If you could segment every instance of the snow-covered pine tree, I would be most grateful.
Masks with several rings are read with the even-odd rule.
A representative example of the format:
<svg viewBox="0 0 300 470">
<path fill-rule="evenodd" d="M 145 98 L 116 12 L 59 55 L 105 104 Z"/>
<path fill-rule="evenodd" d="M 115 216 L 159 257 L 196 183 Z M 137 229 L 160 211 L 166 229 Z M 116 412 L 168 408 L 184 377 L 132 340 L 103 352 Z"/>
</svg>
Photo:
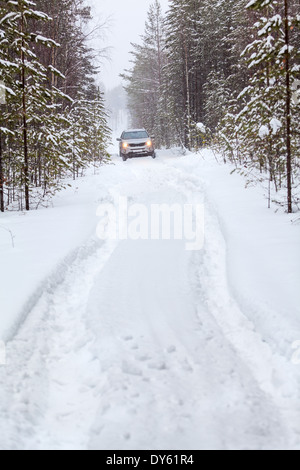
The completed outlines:
<svg viewBox="0 0 300 470">
<path fill-rule="evenodd" d="M 25 201 L 25 209 L 30 210 L 30 194 L 36 180 L 35 176 L 39 170 L 40 174 L 43 166 L 44 184 L 54 178 L 58 169 L 64 163 L 60 158 L 60 143 L 58 138 L 60 121 L 57 119 L 58 111 L 56 103 L 60 94 L 58 90 L 52 89 L 47 80 L 48 71 L 40 62 L 35 50 L 38 46 L 48 48 L 59 47 L 55 42 L 42 36 L 37 29 L 32 32 L 31 25 L 52 20 L 45 14 L 35 9 L 35 4 L 27 0 L 18 0 L 17 2 L 9 1 L 5 3 L 5 14 L 1 20 L 1 25 L 3 29 L 5 38 L 9 45 L 8 52 L 13 64 L 13 75 L 7 66 L 2 70 L 4 82 L 11 80 L 13 95 L 8 96 L 5 116 L 6 120 L 13 127 L 16 136 L 9 139 L 9 150 L 11 155 L 13 170 L 13 184 L 19 186 L 21 193 L 19 204 L 21 209 L 23 208 L 23 193 Z M 44 161 L 40 161 L 42 152 Z"/>
<path fill-rule="evenodd" d="M 89 91 L 88 97 L 84 94 L 79 94 L 77 100 L 73 102 L 68 114 L 68 119 L 71 124 L 69 131 L 69 164 L 72 169 L 73 180 L 79 176 L 79 172 L 92 163 L 94 167 L 99 163 L 107 162 L 110 157 L 107 151 L 107 147 L 110 141 L 111 131 L 107 124 L 107 116 L 103 96 L 95 86 L 92 86 Z"/>
<path fill-rule="evenodd" d="M 239 156 L 243 155 L 244 163 L 251 172 L 253 168 L 258 168 L 262 171 L 268 171 L 269 179 L 269 204 L 270 198 L 271 183 L 275 184 L 276 191 L 283 181 L 283 171 L 286 175 L 287 199 L 287 211 L 292 212 L 292 167 L 297 165 L 297 124 L 299 117 L 299 107 L 291 101 L 291 90 L 292 84 L 296 79 L 298 69 L 297 60 L 297 49 L 290 47 L 289 38 L 297 26 L 298 22 L 297 16 L 289 15 L 285 1 L 280 2 L 271 0 L 259 1 L 252 0 L 247 7 L 256 11 L 261 17 L 255 22 L 253 32 L 255 39 L 246 48 L 242 55 L 246 57 L 251 76 L 248 85 L 240 95 L 235 107 L 237 111 L 243 105 L 241 112 L 236 112 L 235 127 L 225 138 L 226 146 L 231 140 L 230 152 L 239 152 Z M 232 112 L 228 117 L 232 123 Z"/>
<path fill-rule="evenodd" d="M 110 156 L 107 150 L 108 145 L 111 139 L 111 129 L 109 128 L 107 123 L 108 117 L 105 107 L 104 95 L 100 92 L 100 88 L 93 86 L 91 89 L 90 103 L 89 101 L 90 108 L 89 143 L 90 141 L 89 150 L 90 160 L 94 165 L 101 164 L 110 160 Z"/>
<path fill-rule="evenodd" d="M 5 207 L 4 196 L 6 173 L 6 155 L 4 149 L 6 140 L 8 135 L 13 135 L 13 132 L 10 128 L 9 123 L 7 120 L 6 112 L 7 100 L 9 96 L 14 97 L 15 93 L 12 89 L 14 80 L 12 79 L 17 68 L 16 64 L 12 62 L 9 53 L 9 44 L 10 44 L 5 25 L 5 18 L 7 14 L 6 2 L 1 0 L 0 3 L 0 211 L 4 212 Z"/>
<path fill-rule="evenodd" d="M 228 105 L 230 100 L 232 96 L 230 92 L 229 84 L 223 72 L 224 71 L 216 72 L 214 69 L 208 76 L 205 84 L 203 88 L 205 99 L 204 106 L 205 112 L 205 116 L 204 121 L 212 133 L 214 133 L 216 128 L 228 109 Z"/>
<path fill-rule="evenodd" d="M 224 117 L 227 111 L 231 99 L 236 98 L 245 86 L 246 81 L 249 76 L 248 70 L 244 63 L 240 60 L 240 54 L 249 42 L 250 31 L 249 30 L 249 15 L 245 15 L 245 10 L 248 0 L 232 0 L 213 2 L 215 4 L 213 8 L 211 1 L 204 0 L 201 17 L 202 38 L 199 44 L 198 50 L 204 64 L 203 91 L 203 98 L 205 113 L 204 122 L 214 134 L 218 125 Z"/>
<path fill-rule="evenodd" d="M 28 0 L 9 1 L 0 1 L 0 79 L 5 84 L 6 104 L 1 106 L 0 125 L 1 130 L 0 189 L 0 209 L 4 211 L 4 193 L 10 206 L 29 209 L 30 205 L 38 205 L 45 196 L 51 196 L 63 186 L 63 178 L 73 170 L 73 161 L 70 156 L 75 149 L 80 159 L 77 166 L 81 168 L 91 163 L 91 149 L 87 148 L 87 142 L 93 142 L 94 152 L 100 157 L 107 154 L 105 149 L 108 133 L 107 120 L 102 96 L 98 98 L 96 92 L 91 96 L 94 81 L 95 67 L 92 63 L 93 53 L 86 43 L 86 24 L 91 18 L 89 7 L 85 7 L 83 0 L 55 0 L 51 3 L 44 0 L 36 0 L 35 3 Z M 84 135 L 87 128 L 89 132 L 84 142 L 82 138 L 72 143 L 71 130 L 74 123 L 68 116 L 70 105 L 69 92 L 76 101 L 85 101 L 87 108 L 86 119 L 78 120 L 82 128 L 77 130 L 76 135 Z M 59 70 L 61 66 L 66 77 Z M 94 141 L 98 135 L 99 142 Z"/>
<path fill-rule="evenodd" d="M 191 84 L 192 70 L 196 69 L 192 54 L 194 44 L 195 36 L 193 27 L 198 20 L 194 17 L 199 13 L 198 6 L 193 1 L 171 0 L 166 20 L 168 65 L 166 85 L 170 88 L 164 92 L 168 95 L 168 110 L 170 114 L 170 123 L 174 129 L 174 134 L 177 133 L 177 140 L 183 147 L 192 148 L 193 119 L 192 112 L 192 102 L 196 95 L 192 93 Z"/>
<path fill-rule="evenodd" d="M 155 134 L 157 148 L 166 143 L 166 129 L 165 122 L 162 118 L 163 109 L 161 97 L 162 97 L 163 73 L 166 62 L 165 43 L 165 30 L 160 2 L 156 1 L 151 5 L 148 12 L 144 35 L 142 37 L 142 44 L 132 44 L 133 48 L 132 55 L 133 68 L 125 73 L 123 77 L 127 83 L 126 88 L 128 98 L 129 110 L 133 127 L 146 127 L 151 134 Z"/>
<path fill-rule="evenodd" d="M 49 82 L 54 86 L 75 100 L 78 92 L 82 92 L 92 83 L 96 71 L 93 62 L 95 57 L 95 53 L 88 45 L 89 33 L 89 23 L 92 18 L 91 13 L 91 7 L 87 6 L 85 0 L 50 0 L 35 0 L 38 8 L 54 20 L 38 25 L 44 36 L 51 39 L 55 42 L 60 44 L 60 48 L 39 49 L 37 54 L 43 65 L 60 71 L 62 76 L 53 74 L 49 76 Z M 68 102 L 63 104 L 67 106 Z"/>
<path fill-rule="evenodd" d="M 153 70 L 153 83 L 154 87 L 153 92 L 154 94 L 153 99 L 155 108 L 154 111 L 153 128 L 150 133 L 155 135 L 156 146 L 169 145 L 170 138 L 167 123 L 164 116 L 166 105 L 165 96 L 163 92 L 164 76 L 164 72 L 167 64 L 166 47 L 166 33 L 163 14 L 161 6 L 158 0 L 156 0 L 150 7 L 148 14 L 148 20 L 146 23 L 143 39 L 144 44 L 148 46 L 151 59 L 151 66 Z"/>
<path fill-rule="evenodd" d="M 284 26 L 282 29 L 282 40 L 285 44 L 278 54 L 280 62 L 282 57 L 284 66 L 280 69 L 284 71 L 283 76 L 285 83 L 285 129 L 286 133 L 285 137 L 286 147 L 287 186 L 287 201 L 288 213 L 293 213 L 293 197 L 292 193 L 293 177 L 293 168 L 299 167 L 299 146 L 295 145 L 295 150 L 293 153 L 293 138 L 298 130 L 299 126 L 299 117 L 300 119 L 299 106 L 292 99 L 292 90 L 294 84 L 299 77 L 299 58 L 299 44 L 295 48 L 292 44 L 292 37 L 294 28 L 299 29 L 300 23 L 300 19 L 299 2 L 284 0 L 283 17 Z M 296 142 L 299 144 L 299 137 Z M 296 120 L 292 118 L 296 116 Z M 293 126 L 294 123 L 297 127 Z"/>
<path fill-rule="evenodd" d="M 249 57 L 248 66 L 252 73 L 249 84 L 241 94 L 241 99 L 246 98 L 245 106 L 237 118 L 237 124 L 239 133 L 243 142 L 243 153 L 245 160 L 249 155 L 248 168 L 259 167 L 261 173 L 267 170 L 269 177 L 269 183 L 274 182 L 277 187 L 277 176 L 274 169 L 282 167 L 281 163 L 282 133 L 282 91 L 279 67 L 276 58 L 277 52 L 276 41 L 279 17 L 275 17 L 274 9 L 269 5 L 264 17 L 254 24 L 258 32 L 257 39 L 248 46 L 243 54 Z"/>
<path fill-rule="evenodd" d="M 245 31 L 241 39 L 238 35 L 245 30 L 246 16 L 243 12 L 247 0 L 229 1 L 221 0 L 203 0 L 195 2 L 194 0 L 171 0 L 165 23 L 165 28 L 167 33 L 165 63 L 159 81 L 162 85 L 158 94 L 153 92 L 156 88 L 154 82 L 148 79 L 151 53 L 147 47 L 151 40 L 144 41 L 142 45 L 135 45 L 134 58 L 134 68 L 129 77 L 131 81 L 128 90 L 130 94 L 130 109 L 133 109 L 136 117 L 134 124 L 145 120 L 149 114 L 150 127 L 155 118 L 160 122 L 159 129 L 163 127 L 168 130 L 164 142 L 197 149 L 202 142 L 197 133 L 197 125 L 200 121 L 213 131 L 226 112 L 229 97 L 236 96 L 243 90 L 247 68 L 238 64 L 240 53 L 249 41 L 245 39 Z M 151 109 L 155 110 L 155 116 L 151 114 Z M 146 101 L 150 95 L 152 100 Z"/>
<path fill-rule="evenodd" d="M 173 117 L 171 111 L 171 119 L 185 144 L 189 141 L 189 145 L 193 147 L 198 146 L 199 142 L 193 138 L 193 132 L 187 132 L 187 128 L 194 129 L 197 123 L 201 122 L 213 131 L 226 112 L 228 98 L 241 90 L 240 80 L 241 74 L 237 63 L 240 51 L 238 47 L 232 47 L 237 43 L 234 34 L 244 19 L 241 12 L 241 5 L 245 5 L 245 0 L 234 1 L 204 0 L 197 2 L 190 0 L 183 2 L 179 0 L 171 0 L 166 22 L 167 26 L 167 41 L 169 62 L 167 76 L 169 106 L 173 111 Z M 179 129 L 183 121 L 184 127 Z M 239 80 L 236 78 L 239 71 Z"/>
</svg>

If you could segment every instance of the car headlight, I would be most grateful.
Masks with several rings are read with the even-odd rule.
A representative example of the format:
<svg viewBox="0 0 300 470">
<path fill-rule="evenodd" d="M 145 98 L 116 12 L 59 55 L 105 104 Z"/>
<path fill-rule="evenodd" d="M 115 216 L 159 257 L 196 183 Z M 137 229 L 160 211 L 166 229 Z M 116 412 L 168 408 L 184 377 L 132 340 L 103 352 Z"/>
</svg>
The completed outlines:
<svg viewBox="0 0 300 470">
<path fill-rule="evenodd" d="M 150 140 L 147 141 L 147 146 L 150 147 L 152 147 L 152 141 Z"/>
<path fill-rule="evenodd" d="M 127 149 L 128 147 L 128 143 L 127 142 L 123 142 L 122 147 L 124 148 L 122 149 Z"/>
</svg>

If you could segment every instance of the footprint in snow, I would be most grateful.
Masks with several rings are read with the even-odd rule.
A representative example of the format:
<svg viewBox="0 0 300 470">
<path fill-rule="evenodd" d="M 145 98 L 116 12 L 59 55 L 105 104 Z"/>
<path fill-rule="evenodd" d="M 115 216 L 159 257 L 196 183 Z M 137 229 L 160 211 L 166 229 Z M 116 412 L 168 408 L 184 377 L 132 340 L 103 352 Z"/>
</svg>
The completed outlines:
<svg viewBox="0 0 300 470">
<path fill-rule="evenodd" d="M 134 365 L 127 362 L 123 362 L 122 367 L 122 372 L 129 375 L 138 376 L 142 376 L 143 374 L 143 372 L 138 368 L 134 366 Z"/>
<path fill-rule="evenodd" d="M 165 362 L 160 362 L 161 361 L 157 362 L 152 362 L 148 364 L 148 368 L 156 370 L 161 371 L 167 370 L 168 368 Z"/>
<path fill-rule="evenodd" d="M 131 335 L 127 335 L 123 337 L 123 340 L 127 342 L 130 341 L 134 340 L 133 339 L 133 336 Z"/>
<path fill-rule="evenodd" d="M 184 370 L 191 373 L 194 371 L 193 367 L 191 366 L 187 359 L 183 362 L 182 368 L 183 366 L 183 370 Z"/>
<path fill-rule="evenodd" d="M 151 357 L 149 355 L 145 354 L 143 355 L 138 355 L 136 356 L 136 360 L 140 362 L 145 362 L 151 359 Z"/>
<path fill-rule="evenodd" d="M 172 354 L 172 353 L 176 352 L 176 347 L 173 345 L 169 346 L 167 349 L 167 353 Z"/>
</svg>

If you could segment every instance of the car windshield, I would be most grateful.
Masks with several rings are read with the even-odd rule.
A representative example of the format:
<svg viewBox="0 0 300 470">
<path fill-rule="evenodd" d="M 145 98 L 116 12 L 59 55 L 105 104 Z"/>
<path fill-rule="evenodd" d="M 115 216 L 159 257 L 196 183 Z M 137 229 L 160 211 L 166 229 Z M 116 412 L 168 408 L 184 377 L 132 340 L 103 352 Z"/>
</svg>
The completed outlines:
<svg viewBox="0 0 300 470">
<path fill-rule="evenodd" d="M 134 139 L 146 139 L 149 137 L 146 131 L 134 131 L 132 132 L 125 132 L 123 135 L 123 139 L 129 140 Z"/>
</svg>

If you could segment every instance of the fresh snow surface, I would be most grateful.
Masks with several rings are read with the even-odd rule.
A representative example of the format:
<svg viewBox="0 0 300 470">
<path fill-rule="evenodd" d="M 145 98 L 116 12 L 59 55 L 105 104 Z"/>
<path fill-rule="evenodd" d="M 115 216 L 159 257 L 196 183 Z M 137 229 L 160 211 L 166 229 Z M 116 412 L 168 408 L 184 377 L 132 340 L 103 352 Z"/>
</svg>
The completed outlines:
<svg viewBox="0 0 300 470">
<path fill-rule="evenodd" d="M 0 216 L 1 296 L 0 339 L 6 343 L 6 365 L 0 365 L 0 448 L 5 449 L 268 449 L 300 449 L 300 363 L 298 354 L 300 335 L 299 315 L 300 297 L 300 224 L 292 223 L 290 216 L 267 209 L 259 188 L 244 189 L 245 182 L 238 174 L 230 175 L 232 168 L 218 163 L 210 151 L 182 156 L 174 151 L 160 151 L 157 159 L 135 159 L 123 163 L 116 155 L 111 164 L 77 182 L 53 200 L 53 207 L 26 214 L 5 214 Z M 205 245 L 201 251 L 186 251 L 184 241 L 100 241 L 96 236 L 98 204 L 112 202 L 120 196 L 127 196 L 132 203 L 205 204 Z"/>
</svg>

